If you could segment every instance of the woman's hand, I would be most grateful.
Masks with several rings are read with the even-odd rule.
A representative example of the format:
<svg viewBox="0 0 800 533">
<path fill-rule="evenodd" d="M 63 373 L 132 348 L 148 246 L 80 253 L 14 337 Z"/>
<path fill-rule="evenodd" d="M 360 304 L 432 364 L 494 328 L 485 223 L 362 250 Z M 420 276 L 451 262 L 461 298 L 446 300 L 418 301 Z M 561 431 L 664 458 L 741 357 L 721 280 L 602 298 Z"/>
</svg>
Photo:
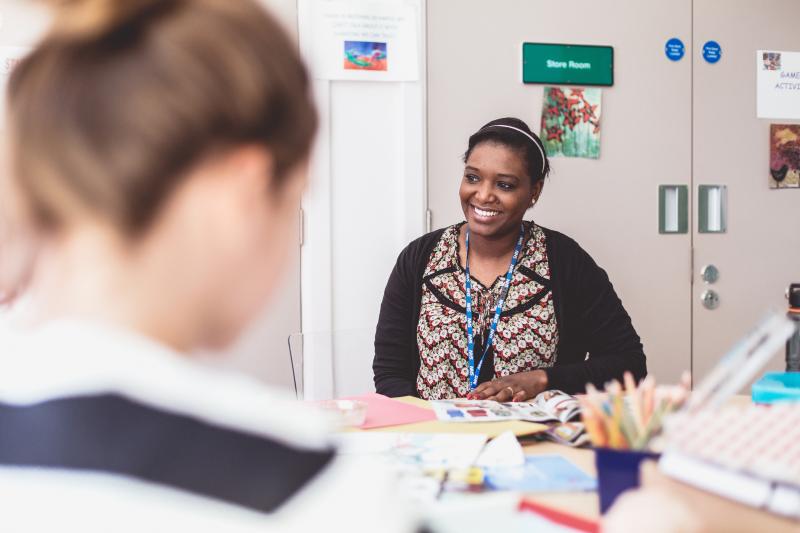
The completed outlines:
<svg viewBox="0 0 800 533">
<path fill-rule="evenodd" d="M 525 401 L 532 398 L 547 388 L 548 380 L 546 372 L 542 370 L 536 370 L 509 375 L 486 382 L 477 386 L 475 390 L 466 395 L 468 399 L 484 400 L 493 400 L 501 402 L 514 402 Z"/>
</svg>

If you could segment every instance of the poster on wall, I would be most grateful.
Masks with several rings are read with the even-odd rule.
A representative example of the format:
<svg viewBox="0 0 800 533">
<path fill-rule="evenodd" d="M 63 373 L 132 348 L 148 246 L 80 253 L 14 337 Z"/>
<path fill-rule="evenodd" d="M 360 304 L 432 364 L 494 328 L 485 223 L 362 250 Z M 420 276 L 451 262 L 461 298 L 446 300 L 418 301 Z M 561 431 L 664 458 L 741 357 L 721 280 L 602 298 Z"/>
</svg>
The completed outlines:
<svg viewBox="0 0 800 533">
<path fill-rule="evenodd" d="M 335 80 L 389 81 L 415 81 L 419 79 L 419 70 L 417 24 L 417 5 L 406 2 L 391 3 L 351 1 L 309 0 L 311 12 L 311 31 L 307 34 L 300 33 L 310 55 L 311 71 L 316 78 Z"/>
<path fill-rule="evenodd" d="M 775 189 L 784 188 L 800 188 L 800 125 L 796 124 L 789 125 L 777 124 L 772 124 L 770 130 L 770 187 Z"/>
<path fill-rule="evenodd" d="M 756 56 L 757 82 L 757 117 L 775 119 L 800 119 L 800 52 L 758 50 Z"/>
<path fill-rule="evenodd" d="M 544 89 L 540 136 L 549 157 L 559 156 L 596 159 L 600 158 L 600 141 L 601 89 L 593 88 L 551 87 L 547 85 Z"/>
</svg>

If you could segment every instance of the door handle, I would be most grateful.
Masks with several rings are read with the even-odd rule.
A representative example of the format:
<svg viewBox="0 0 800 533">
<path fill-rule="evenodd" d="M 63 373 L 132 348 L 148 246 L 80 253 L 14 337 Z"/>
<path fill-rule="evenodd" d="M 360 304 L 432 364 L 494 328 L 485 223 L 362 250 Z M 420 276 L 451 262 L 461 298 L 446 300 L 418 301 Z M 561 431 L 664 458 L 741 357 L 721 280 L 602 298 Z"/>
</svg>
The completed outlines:
<svg viewBox="0 0 800 533">
<path fill-rule="evenodd" d="M 688 231 L 688 186 L 684 185 L 659 185 L 659 234 L 686 234 Z"/>
<path fill-rule="evenodd" d="M 727 229 L 728 208 L 727 197 L 727 187 L 723 185 L 700 185 L 698 191 L 698 227 L 699 233 L 726 233 Z"/>
<path fill-rule="evenodd" d="M 716 309 L 719 305 L 719 296 L 716 291 L 708 289 L 703 292 L 700 297 L 703 305 L 706 309 L 712 310 Z"/>
<path fill-rule="evenodd" d="M 703 267 L 701 271 L 701 276 L 703 280 L 707 284 L 712 284 L 716 282 L 719 278 L 719 272 L 716 266 L 712 264 L 708 264 Z"/>
</svg>

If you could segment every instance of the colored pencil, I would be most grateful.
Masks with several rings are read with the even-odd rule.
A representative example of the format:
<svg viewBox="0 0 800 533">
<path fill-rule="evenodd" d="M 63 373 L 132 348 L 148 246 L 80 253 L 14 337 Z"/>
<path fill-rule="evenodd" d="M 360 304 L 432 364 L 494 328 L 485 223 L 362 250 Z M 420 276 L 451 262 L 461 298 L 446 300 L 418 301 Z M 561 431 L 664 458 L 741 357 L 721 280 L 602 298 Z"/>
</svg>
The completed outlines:
<svg viewBox="0 0 800 533">
<path fill-rule="evenodd" d="M 655 380 L 649 376 L 644 379 L 637 385 L 631 373 L 625 373 L 623 379 L 624 387 L 617 379 L 606 384 L 604 394 L 600 393 L 594 385 L 586 384 L 586 395 L 580 398 L 583 422 L 590 440 L 595 447 L 607 447 L 621 449 L 646 449 L 654 437 L 660 433 L 664 418 L 681 407 L 688 399 L 690 381 L 686 375 L 682 376 L 680 385 L 656 387 Z"/>
</svg>

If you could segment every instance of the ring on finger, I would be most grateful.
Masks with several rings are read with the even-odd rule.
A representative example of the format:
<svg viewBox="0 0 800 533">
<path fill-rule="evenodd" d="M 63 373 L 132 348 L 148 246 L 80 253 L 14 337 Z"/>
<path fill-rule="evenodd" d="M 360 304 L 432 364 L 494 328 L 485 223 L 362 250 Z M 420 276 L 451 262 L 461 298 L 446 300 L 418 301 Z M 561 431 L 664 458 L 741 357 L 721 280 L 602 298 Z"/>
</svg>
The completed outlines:
<svg viewBox="0 0 800 533">
<path fill-rule="evenodd" d="M 513 387 L 509 386 L 505 387 L 505 389 L 509 391 L 511 395 L 512 399 L 514 397 L 515 393 Z"/>
</svg>

